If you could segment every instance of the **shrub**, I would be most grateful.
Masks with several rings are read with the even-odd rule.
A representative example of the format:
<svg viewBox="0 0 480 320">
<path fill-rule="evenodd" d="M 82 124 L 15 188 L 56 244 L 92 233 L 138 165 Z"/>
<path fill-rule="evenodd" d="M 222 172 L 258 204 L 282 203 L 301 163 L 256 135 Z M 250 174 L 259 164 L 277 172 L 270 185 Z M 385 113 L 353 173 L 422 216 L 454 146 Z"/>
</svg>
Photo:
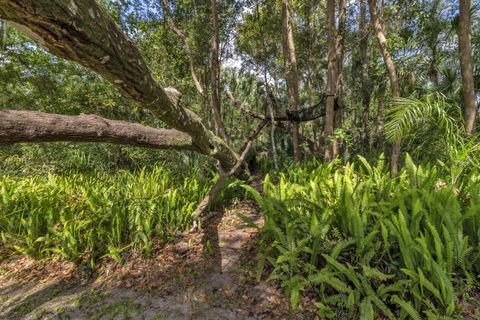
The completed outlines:
<svg viewBox="0 0 480 320">
<path fill-rule="evenodd" d="M 270 279 L 279 281 L 289 294 L 292 306 L 296 307 L 300 301 L 301 293 L 306 291 L 315 295 L 317 311 L 320 317 L 350 319 L 358 315 L 363 319 L 373 319 L 377 314 L 390 319 L 421 318 L 437 319 L 454 317 L 459 311 L 457 301 L 460 295 L 472 289 L 478 289 L 476 275 L 479 271 L 480 227 L 480 188 L 476 174 L 466 177 L 456 186 L 443 182 L 441 172 L 434 167 L 417 167 L 407 155 L 405 169 L 397 176 L 393 177 L 385 170 L 382 158 L 373 166 L 360 156 L 357 163 L 341 166 L 338 162 L 327 165 L 320 164 L 314 161 L 292 168 L 276 177 L 266 176 L 263 196 L 250 187 L 245 186 L 261 206 L 265 217 L 265 223 L 261 230 L 261 248 L 260 275 L 265 265 L 271 266 Z"/>
</svg>

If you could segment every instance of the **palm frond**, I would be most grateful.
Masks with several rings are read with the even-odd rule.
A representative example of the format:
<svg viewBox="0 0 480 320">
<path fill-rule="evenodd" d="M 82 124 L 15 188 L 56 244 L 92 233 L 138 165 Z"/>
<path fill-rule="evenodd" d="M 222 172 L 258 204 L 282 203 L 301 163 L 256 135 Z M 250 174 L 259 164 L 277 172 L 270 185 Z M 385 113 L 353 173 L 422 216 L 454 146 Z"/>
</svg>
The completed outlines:
<svg viewBox="0 0 480 320">
<path fill-rule="evenodd" d="M 444 133 L 443 139 L 446 136 L 450 137 L 458 135 L 459 131 L 458 120 L 451 116 L 450 111 L 452 107 L 459 108 L 447 103 L 446 99 L 439 94 L 426 95 L 423 99 L 405 98 L 399 98 L 395 100 L 387 111 L 386 117 L 387 121 L 385 127 L 385 136 L 389 141 L 394 142 L 402 139 L 413 132 L 414 129 L 418 130 L 422 130 L 421 124 L 433 123 L 440 130 Z M 426 128 L 429 126 L 422 126 Z"/>
</svg>

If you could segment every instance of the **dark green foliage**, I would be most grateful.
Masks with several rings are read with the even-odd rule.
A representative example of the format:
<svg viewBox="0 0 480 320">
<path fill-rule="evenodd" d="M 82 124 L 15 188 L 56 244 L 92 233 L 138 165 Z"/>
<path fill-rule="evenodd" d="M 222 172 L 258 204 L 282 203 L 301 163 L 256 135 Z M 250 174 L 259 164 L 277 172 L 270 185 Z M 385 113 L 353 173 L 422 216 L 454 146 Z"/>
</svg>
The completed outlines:
<svg viewBox="0 0 480 320">
<path fill-rule="evenodd" d="M 306 291 L 316 296 L 318 313 L 321 317 L 350 319 L 358 315 L 363 319 L 374 319 L 378 314 L 390 319 L 423 318 L 436 319 L 454 317 L 459 313 L 457 303 L 464 293 L 478 288 L 480 224 L 480 186 L 477 172 L 462 180 L 458 187 L 442 180 L 445 175 L 437 168 L 416 166 L 407 155 L 405 168 L 395 178 L 385 171 L 383 157 L 373 167 L 361 156 L 356 163 L 343 165 L 336 163 L 325 165 L 313 161 L 290 169 L 276 177 L 266 176 L 263 197 L 251 188 L 246 187 L 255 197 L 265 213 L 265 224 L 261 231 L 261 251 L 265 260 L 260 265 L 262 271 L 264 264 L 270 267 L 270 279 L 275 279 L 287 290 L 294 308 L 300 301 L 301 293 Z"/>
</svg>

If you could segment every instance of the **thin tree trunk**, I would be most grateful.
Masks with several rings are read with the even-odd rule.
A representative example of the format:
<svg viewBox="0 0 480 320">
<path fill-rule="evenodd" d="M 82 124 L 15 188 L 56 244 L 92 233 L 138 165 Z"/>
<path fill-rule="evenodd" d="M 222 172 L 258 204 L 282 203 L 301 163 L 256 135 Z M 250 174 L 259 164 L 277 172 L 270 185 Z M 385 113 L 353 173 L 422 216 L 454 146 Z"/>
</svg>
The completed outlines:
<svg viewBox="0 0 480 320">
<path fill-rule="evenodd" d="M 368 54 L 368 34 L 366 18 L 366 5 L 365 0 L 360 0 L 360 18 L 359 22 L 360 36 L 360 41 L 359 46 L 361 65 L 362 98 L 363 110 L 363 115 L 362 119 L 363 125 L 363 136 L 362 138 L 364 150 L 369 151 L 371 146 L 369 132 L 370 104 L 370 88 L 368 70 L 369 59 Z"/>
<path fill-rule="evenodd" d="M 383 132 L 383 123 L 384 103 L 384 98 L 381 94 L 378 98 L 378 107 L 377 111 L 376 120 L 375 135 L 377 140 L 376 143 L 377 147 L 382 147 L 385 153 L 385 148 L 384 144 L 382 130 Z"/>
<path fill-rule="evenodd" d="M 335 112 L 334 123 L 334 129 L 337 129 L 341 127 L 343 119 L 344 107 L 344 76 L 343 72 L 344 58 L 344 43 L 346 24 L 346 0 L 339 0 L 338 7 L 338 29 L 336 43 L 336 57 L 337 61 L 336 74 L 336 92 L 338 108 Z M 332 154 L 333 158 L 337 157 L 339 153 L 339 144 L 342 142 L 338 139 L 332 140 Z"/>
<path fill-rule="evenodd" d="M 430 49 L 432 49 L 432 55 L 429 67 L 429 75 L 432 82 L 438 87 L 440 82 L 439 74 L 438 70 L 437 53 L 437 48 L 435 43 L 434 46 Z"/>
<path fill-rule="evenodd" d="M 476 114 L 477 104 L 474 85 L 473 71 L 470 42 L 470 18 L 471 0 L 459 0 L 460 8 L 460 16 L 458 32 L 459 54 L 461 70 L 464 105 L 464 116 L 467 134 L 471 135 L 475 133 L 476 121 Z"/>
<path fill-rule="evenodd" d="M 267 99 L 268 110 L 270 115 L 270 118 L 272 122 L 270 135 L 272 150 L 272 155 L 273 157 L 275 170 L 279 170 L 278 162 L 278 158 L 277 154 L 275 136 L 275 128 L 277 124 L 275 120 L 275 115 L 274 106 L 270 99 Z M 264 72 L 264 77 L 265 87 L 268 95 L 273 95 L 271 92 L 268 82 L 267 75 L 267 65 L 265 65 Z"/>
<path fill-rule="evenodd" d="M 313 30 L 312 19 L 312 7 L 313 3 L 309 1 L 308 8 L 306 15 L 306 22 L 308 33 L 307 40 L 308 38 L 307 57 L 307 71 L 306 86 L 308 97 L 309 105 L 313 106 L 315 102 L 314 90 L 313 86 L 314 66 L 314 56 L 313 58 L 315 39 Z M 317 141 L 317 128 L 318 126 L 317 121 L 312 121 L 309 127 L 311 131 L 314 141 Z M 312 152 L 312 155 L 317 156 L 316 152 Z M 307 127 L 305 124 L 303 128 Z"/>
<path fill-rule="evenodd" d="M 287 89 L 290 107 L 292 112 L 298 112 L 299 94 L 299 87 L 297 65 L 295 47 L 294 43 L 292 25 L 291 26 L 289 7 L 289 0 L 282 0 L 282 7 L 283 41 L 284 65 L 285 63 Z M 291 124 L 292 130 L 292 141 L 294 161 L 297 162 L 301 161 L 302 157 L 299 144 L 299 125 L 296 121 Z"/>
<path fill-rule="evenodd" d="M 382 24 L 379 17 L 377 13 L 376 0 L 369 0 L 370 11 L 372 23 L 379 45 L 383 58 L 387 71 L 389 77 L 392 95 L 393 99 L 400 97 L 399 83 L 394 63 L 388 51 L 387 44 L 387 40 L 384 33 Z M 391 172 L 394 174 L 398 173 L 398 164 L 401 147 L 401 140 L 400 140 L 393 143 L 390 165 Z"/>
<path fill-rule="evenodd" d="M 0 20 L 0 52 L 2 52 L 3 51 L 5 47 L 6 33 L 6 24 L 4 21 Z"/>
<path fill-rule="evenodd" d="M 242 152 L 236 164 L 228 172 L 221 174 L 219 178 L 211 189 L 207 195 L 199 204 L 196 211 L 193 215 L 194 224 L 194 228 L 198 226 L 198 222 L 206 220 L 209 217 L 204 217 L 208 209 L 226 181 L 238 171 L 246 160 L 255 139 L 261 132 L 267 123 L 264 119 L 247 138 L 242 148 Z"/>
<path fill-rule="evenodd" d="M 156 116 L 167 124 L 191 136 L 195 145 L 201 152 L 218 160 L 225 169 L 230 169 L 236 164 L 238 156 L 225 142 L 206 128 L 199 117 L 179 104 L 179 93 L 161 87 L 153 77 L 138 49 L 128 37 L 123 33 L 104 9 L 94 0 L 72 0 L 68 1 L 52 0 L 37 0 L 33 1 L 17 0 L 0 0 L 0 18 L 7 21 L 10 25 L 25 33 L 44 48 L 59 57 L 75 61 L 99 74 L 116 87 L 123 96 L 137 103 L 143 108 L 151 110 Z"/>
<path fill-rule="evenodd" d="M 326 145 L 324 156 L 325 161 L 329 162 L 333 160 L 334 155 L 333 150 L 333 142 L 327 140 L 330 140 L 334 130 L 334 117 L 335 119 L 334 109 L 336 85 L 336 62 L 335 39 L 335 0 L 327 0 L 327 24 L 328 28 L 327 35 L 328 57 L 327 89 L 326 110 L 323 137 L 325 139 Z"/>
<path fill-rule="evenodd" d="M 188 56 L 191 75 L 195 86 L 200 95 L 204 97 L 206 91 L 203 86 L 199 79 L 196 72 L 194 58 L 194 54 L 188 41 L 187 37 L 181 29 L 175 24 L 174 19 L 168 0 L 162 0 L 163 6 L 167 16 L 167 20 L 170 28 L 177 36 L 181 41 L 184 46 Z"/>
<path fill-rule="evenodd" d="M 220 86 L 220 65 L 219 54 L 220 56 L 219 43 L 220 39 L 219 32 L 219 25 L 217 7 L 217 0 L 211 0 L 212 33 L 211 44 L 211 92 L 213 113 L 214 115 L 216 133 L 226 141 L 229 141 L 229 139 L 224 126 L 221 113 Z"/>
</svg>

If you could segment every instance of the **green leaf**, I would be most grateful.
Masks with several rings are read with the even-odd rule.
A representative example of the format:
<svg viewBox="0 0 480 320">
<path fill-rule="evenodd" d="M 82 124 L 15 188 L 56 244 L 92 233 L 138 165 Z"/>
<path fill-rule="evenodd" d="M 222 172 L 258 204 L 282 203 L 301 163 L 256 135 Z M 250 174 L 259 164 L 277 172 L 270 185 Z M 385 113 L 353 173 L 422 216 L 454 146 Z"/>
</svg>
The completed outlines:
<svg viewBox="0 0 480 320">
<path fill-rule="evenodd" d="M 360 305 L 360 320 L 374 320 L 374 314 L 372 302 L 367 298 L 363 300 Z"/>
<path fill-rule="evenodd" d="M 411 303 L 400 298 L 396 295 L 395 295 L 393 296 L 392 297 L 392 302 L 398 305 L 414 320 L 419 320 L 423 319 L 420 317 L 420 315 L 411 304 Z"/>
</svg>

